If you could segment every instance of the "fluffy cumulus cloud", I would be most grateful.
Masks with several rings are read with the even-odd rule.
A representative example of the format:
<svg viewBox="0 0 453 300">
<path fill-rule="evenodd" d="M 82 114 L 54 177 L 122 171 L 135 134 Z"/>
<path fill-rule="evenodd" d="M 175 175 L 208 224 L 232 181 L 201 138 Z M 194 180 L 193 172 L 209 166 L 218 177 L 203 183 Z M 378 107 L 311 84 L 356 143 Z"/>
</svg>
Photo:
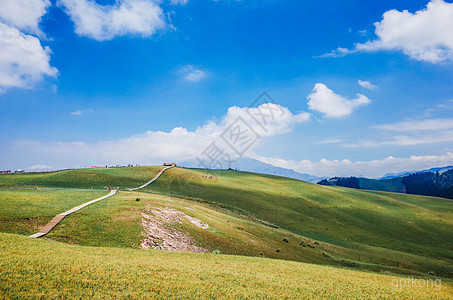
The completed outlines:
<svg viewBox="0 0 453 300">
<path fill-rule="evenodd" d="M 317 83 L 314 87 L 313 91 L 308 97 L 308 105 L 311 110 L 318 111 L 322 113 L 327 117 L 341 117 L 350 115 L 354 109 L 360 106 L 365 105 L 372 101 L 362 94 L 357 94 L 357 98 L 353 99 L 348 99 L 342 96 L 335 93 L 325 85 L 321 83 Z"/>
<path fill-rule="evenodd" d="M 375 40 L 360 44 L 356 44 L 355 49 L 351 50 L 340 48 L 324 55 L 333 57 L 345 55 L 352 52 L 370 52 L 384 50 L 390 50 L 401 51 L 412 59 L 434 63 L 453 59 L 453 22 L 453 3 L 448 3 L 442 0 L 432 0 L 425 9 L 412 13 L 405 10 L 401 12 L 396 10 L 392 10 L 385 12 L 381 21 L 375 23 L 375 32 L 378 38 Z"/>
<path fill-rule="evenodd" d="M 45 143 L 37 141 L 16 141 L 12 147 L 15 155 L 29 159 L 32 165 L 34 160 L 44 161 L 54 166 L 67 167 L 68 162 L 81 166 L 87 166 L 93 164 L 125 164 L 132 163 L 151 164 L 160 163 L 166 160 L 181 161 L 201 156 L 203 151 L 214 142 L 233 157 L 234 153 L 220 136 L 229 138 L 239 132 L 246 133 L 244 136 L 256 138 L 256 143 L 252 144 L 250 149 L 257 146 L 261 138 L 278 135 L 289 131 L 297 124 L 310 120 L 310 114 L 303 112 L 295 114 L 288 109 L 277 104 L 262 104 L 257 107 L 251 108 L 230 107 L 220 122 L 209 122 L 193 131 L 180 127 L 175 128 L 169 132 L 157 131 L 152 131 L 116 140 L 112 140 L 93 143 L 77 142 L 64 143 L 60 142 L 50 143 Z M 241 127 L 233 127 L 239 124 Z"/>
<path fill-rule="evenodd" d="M 42 46 L 39 38 L 46 37 L 39 27 L 42 17 L 52 3 L 48 0 L 0 0 L 0 93 L 11 87 L 22 88 L 30 88 L 47 76 L 55 77 L 58 73 L 57 69 L 51 66 L 50 61 L 51 48 Z M 154 0 L 129 0 L 117 1 L 113 6 L 105 6 L 97 4 L 94 0 L 57 0 L 58 5 L 64 7 L 75 24 L 76 32 L 80 35 L 87 36 L 100 41 L 112 39 L 116 36 L 131 34 L 136 34 L 147 37 L 152 35 L 160 28 L 165 27 L 162 10 Z M 192 74 L 187 74 L 189 80 L 198 80 L 205 75 L 194 69 Z"/>
<path fill-rule="evenodd" d="M 16 28 L 0 22 L 0 88 L 3 89 L 14 87 L 25 88 L 29 88 L 41 80 L 45 75 L 55 77 L 59 71 L 50 65 L 50 48 L 42 46 L 39 39 L 33 36 L 25 34 L 20 31 Z"/>
<path fill-rule="evenodd" d="M 38 35 L 39 36 L 43 35 L 43 34 L 39 27 L 39 24 L 43 15 L 45 15 L 50 4 L 50 0 L 2 0 L 0 3 L 0 20 L 9 25 L 17 28 L 25 32 Z"/>
<path fill-rule="evenodd" d="M 42 46 L 40 40 L 30 33 L 42 38 L 44 35 L 40 29 L 39 24 L 43 15 L 45 15 L 50 4 L 50 0 L 1 0 L 0 6 L 0 92 L 4 92 L 6 89 L 14 87 L 19 88 L 30 88 L 47 76 L 55 77 L 59 71 L 50 65 L 50 48 Z"/>
<path fill-rule="evenodd" d="M 376 89 L 377 87 L 377 86 L 373 84 L 369 81 L 358 80 L 358 84 L 364 88 L 372 90 L 372 89 Z"/>
<path fill-rule="evenodd" d="M 309 121 L 311 114 L 304 112 L 293 114 L 288 108 L 272 103 L 267 103 L 253 108 L 242 108 L 235 106 L 229 108 L 221 127 L 223 130 L 240 118 L 255 132 L 261 137 L 275 136 L 289 132 L 294 124 L 303 123 Z"/>
<path fill-rule="evenodd" d="M 415 155 L 408 157 L 397 158 L 392 156 L 382 159 L 366 161 L 351 161 L 347 159 L 341 160 L 334 160 L 322 159 L 318 161 L 303 160 L 301 161 L 288 160 L 277 158 L 255 157 L 267 163 L 286 168 L 291 168 L 299 172 L 312 174 L 318 176 L 324 176 L 328 177 L 335 176 L 363 176 L 373 178 L 381 177 L 388 173 L 396 173 L 404 171 L 414 171 L 432 168 L 442 166 L 453 165 L 453 153 L 449 152 L 442 155 L 419 156 Z"/>
<path fill-rule="evenodd" d="M 110 6 L 100 5 L 92 0 L 58 0 L 58 5 L 64 8 L 75 25 L 75 30 L 78 35 L 88 37 L 100 41 L 110 40 L 117 36 L 122 36 L 131 34 L 146 37 L 152 36 L 157 30 L 165 27 L 165 23 L 162 10 L 155 0 L 129 0 L 117 1 L 116 4 Z"/>
</svg>

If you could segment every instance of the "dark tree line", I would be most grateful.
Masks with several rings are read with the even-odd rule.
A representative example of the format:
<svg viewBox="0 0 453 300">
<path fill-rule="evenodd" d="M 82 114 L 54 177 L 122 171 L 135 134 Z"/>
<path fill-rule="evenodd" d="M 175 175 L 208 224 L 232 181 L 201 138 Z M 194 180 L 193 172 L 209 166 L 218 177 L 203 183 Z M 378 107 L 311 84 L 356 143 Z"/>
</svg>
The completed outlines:
<svg viewBox="0 0 453 300">
<path fill-rule="evenodd" d="M 317 183 L 317 184 L 327 186 L 333 186 L 334 184 L 329 181 L 330 180 L 324 179 L 323 180 Z"/>
<path fill-rule="evenodd" d="M 359 179 L 356 177 L 334 177 L 328 180 L 325 179 L 319 182 L 318 183 L 318 184 L 323 185 L 328 185 L 333 186 L 333 185 L 351 188 L 360 189 Z"/>
<path fill-rule="evenodd" d="M 438 172 L 434 173 L 428 172 L 411 174 L 403 178 L 402 181 L 406 188 L 406 193 L 410 194 L 414 194 L 430 196 L 434 196 L 448 198 L 453 199 L 453 170 L 441 173 Z"/>
<path fill-rule="evenodd" d="M 453 169 L 442 173 L 437 172 L 435 173 L 432 172 L 416 173 L 408 175 L 402 178 L 402 183 L 404 184 L 406 193 L 420 195 L 441 197 L 453 199 Z M 319 182 L 320 185 L 341 186 L 350 188 L 361 189 L 358 177 L 334 177 L 328 180 L 325 179 Z"/>
<path fill-rule="evenodd" d="M 359 179 L 356 177 L 340 177 L 342 178 L 338 178 L 336 185 L 350 188 L 360 189 Z"/>
</svg>

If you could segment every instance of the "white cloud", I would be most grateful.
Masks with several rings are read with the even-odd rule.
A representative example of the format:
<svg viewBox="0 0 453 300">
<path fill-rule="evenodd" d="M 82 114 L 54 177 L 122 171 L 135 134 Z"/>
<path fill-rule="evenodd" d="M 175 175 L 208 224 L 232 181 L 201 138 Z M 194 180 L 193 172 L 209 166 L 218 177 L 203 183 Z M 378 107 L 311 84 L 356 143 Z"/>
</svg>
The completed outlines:
<svg viewBox="0 0 453 300">
<path fill-rule="evenodd" d="M 446 100 L 448 101 L 444 101 L 444 103 L 440 104 L 438 104 L 425 110 L 423 116 L 426 118 L 431 118 L 433 114 L 440 111 L 444 112 L 449 110 L 453 110 L 453 100 Z"/>
<path fill-rule="evenodd" d="M 29 170 L 34 171 L 41 171 L 52 170 L 52 167 L 44 164 L 37 164 L 35 165 L 34 165 L 28 168 Z"/>
<path fill-rule="evenodd" d="M 195 82 L 199 81 L 203 79 L 207 76 L 205 72 L 191 65 L 187 65 L 185 66 L 184 66 L 179 69 L 179 73 L 182 77 L 184 80 L 188 81 Z"/>
<path fill-rule="evenodd" d="M 374 128 L 391 131 L 427 131 L 440 130 L 453 129 L 453 118 L 448 118 L 446 119 L 428 119 L 422 120 L 406 121 L 395 123 L 378 125 L 374 126 Z"/>
<path fill-rule="evenodd" d="M 349 148 L 364 148 L 388 146 L 411 146 L 427 144 L 444 143 L 453 142 L 453 119 L 449 118 L 445 119 L 436 119 L 414 120 L 400 122 L 388 124 L 384 124 L 373 126 L 373 128 L 378 129 L 392 133 L 395 132 L 405 133 L 378 140 L 379 139 L 369 140 L 361 140 L 354 142 L 341 144 L 342 147 Z"/>
<path fill-rule="evenodd" d="M 444 143 L 453 141 L 453 130 L 444 130 L 446 131 L 431 132 L 422 134 L 416 133 L 410 136 L 406 135 L 398 135 L 386 140 L 377 141 L 375 140 L 366 140 L 348 144 L 342 144 L 343 147 L 350 148 L 372 147 L 391 146 L 391 145 L 398 146 L 412 146 L 425 144 Z"/>
<path fill-rule="evenodd" d="M 175 128 L 169 132 L 157 131 L 149 131 L 144 134 L 140 134 L 116 140 L 111 140 L 93 143 L 75 142 L 66 143 L 61 142 L 47 143 L 36 141 L 16 141 L 13 148 L 16 154 L 31 160 L 50 161 L 54 166 L 67 167 L 68 163 L 81 165 L 100 164 L 116 164 L 139 163 L 143 164 L 160 163 L 165 160 L 180 161 L 200 157 L 203 151 L 214 141 L 221 147 L 233 153 L 227 144 L 223 143 L 220 135 L 240 117 L 260 138 L 278 135 L 289 131 L 296 124 L 310 120 L 310 114 L 303 112 L 294 114 L 286 108 L 276 104 L 263 104 L 255 108 L 250 109 L 237 107 L 230 107 L 221 122 L 216 123 L 211 121 L 193 131 L 180 127 Z M 270 116 L 271 112 L 276 112 L 272 117 L 268 117 L 265 128 L 261 127 L 251 116 Z"/>
<path fill-rule="evenodd" d="M 45 75 L 53 77 L 57 76 L 58 70 L 50 65 L 50 56 L 51 50 L 47 47 L 42 47 L 41 43 L 36 37 L 22 33 L 16 28 L 7 25 L 0 22 L 0 88 L 7 88 L 15 87 L 24 88 L 30 88 L 42 79 Z"/>
<path fill-rule="evenodd" d="M 223 121 L 222 131 L 240 117 L 257 133 L 262 137 L 279 135 L 289 132 L 294 124 L 306 122 L 310 119 L 311 115 L 305 112 L 301 112 L 297 114 L 293 114 L 288 108 L 280 106 L 279 104 L 267 103 L 254 108 L 241 108 L 236 106 L 230 107 Z M 254 116 L 262 125 L 262 117 L 266 118 L 265 128 L 261 127 L 253 118 Z"/>
<path fill-rule="evenodd" d="M 186 5 L 188 2 L 188 0 L 170 0 L 170 4 L 173 5 Z"/>
<path fill-rule="evenodd" d="M 341 143 L 345 141 L 343 138 L 337 137 L 333 137 L 335 138 L 330 138 L 316 142 L 316 144 L 336 144 Z"/>
<path fill-rule="evenodd" d="M 349 53 L 356 52 L 370 52 L 384 50 L 390 50 L 401 51 L 412 59 L 434 63 L 453 59 L 453 25 L 453 3 L 447 3 L 442 0 L 432 0 L 425 9 L 412 13 L 405 10 L 401 12 L 396 10 L 392 10 L 385 12 L 381 21 L 375 23 L 375 32 L 379 39 L 361 44 L 356 44 L 355 49 L 351 50 L 340 48 L 322 56 L 325 57 L 334 57 L 343 56 Z"/>
<path fill-rule="evenodd" d="M 341 117 L 345 116 L 350 115 L 355 108 L 359 106 L 365 105 L 371 102 L 367 97 L 361 94 L 357 94 L 357 98 L 350 100 L 340 95 L 336 94 L 330 89 L 325 85 L 321 83 L 317 83 L 314 87 L 313 91 L 308 97 L 308 105 L 310 109 L 324 113 L 328 117 Z"/>
<path fill-rule="evenodd" d="M 364 88 L 372 90 L 372 89 L 376 89 L 377 87 L 377 86 L 368 81 L 366 81 L 358 80 L 358 84 Z"/>
<path fill-rule="evenodd" d="M 94 111 L 91 109 L 88 109 L 84 110 L 77 110 L 70 113 L 70 115 L 77 116 L 78 116 L 89 113 L 93 113 Z"/>
<path fill-rule="evenodd" d="M 70 115 L 77 116 L 84 114 L 83 113 L 83 111 L 81 110 L 78 110 L 71 112 Z"/>
<path fill-rule="evenodd" d="M 331 51 L 331 52 L 323 54 L 324 55 L 316 56 L 322 58 L 331 57 L 335 58 L 338 57 L 342 57 L 352 52 L 354 52 L 353 51 L 346 48 L 339 47 L 336 49 Z"/>
<path fill-rule="evenodd" d="M 302 160 L 303 161 L 286 160 L 278 158 L 255 157 L 264 162 L 272 164 L 276 166 L 287 168 L 291 168 L 299 172 L 312 174 L 318 176 L 363 176 L 372 178 L 381 177 L 388 173 L 395 173 L 404 171 L 408 171 L 428 169 L 434 167 L 453 165 L 453 153 L 449 152 L 443 155 L 434 155 L 418 156 L 414 155 L 406 158 L 398 158 L 391 156 L 382 159 L 367 161 L 351 161 L 346 159 L 342 160 L 332 160 L 322 159 L 318 161 Z"/>
<path fill-rule="evenodd" d="M 35 34 L 41 37 L 43 34 L 39 27 L 39 24 L 43 15 L 45 15 L 50 4 L 50 0 L 0 0 L 0 20 L 9 25 L 16 27 L 21 30 L 25 32 Z"/>
<path fill-rule="evenodd" d="M 128 0 L 118 1 L 115 5 L 109 6 L 100 5 L 92 0 L 58 0 L 58 5 L 63 6 L 73 22 L 75 23 L 75 30 L 78 35 L 88 37 L 100 41 L 110 40 L 118 36 L 122 36 L 131 34 L 146 37 L 152 36 L 157 30 L 165 27 L 165 23 L 162 10 L 154 0 Z"/>
</svg>

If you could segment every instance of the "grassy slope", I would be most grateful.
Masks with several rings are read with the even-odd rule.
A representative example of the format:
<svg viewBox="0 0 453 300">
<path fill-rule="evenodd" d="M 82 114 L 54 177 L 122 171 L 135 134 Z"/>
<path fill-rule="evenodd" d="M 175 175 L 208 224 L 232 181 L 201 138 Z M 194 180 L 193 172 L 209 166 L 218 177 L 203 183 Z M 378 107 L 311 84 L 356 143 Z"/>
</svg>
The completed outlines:
<svg viewBox="0 0 453 300">
<path fill-rule="evenodd" d="M 174 224 L 178 229 L 189 234 L 199 246 L 212 250 L 218 250 L 222 253 L 273 258 L 330 265 L 352 266 L 356 268 L 377 271 L 387 271 L 406 274 L 421 275 L 433 270 L 441 274 L 448 274 L 452 269 L 445 265 L 443 261 L 408 254 L 364 245 L 355 245 L 354 249 L 336 246 L 328 243 L 319 242 L 315 245 L 310 244 L 310 239 L 280 228 L 272 228 L 246 216 L 240 215 L 204 204 L 182 199 L 143 193 L 136 193 L 123 192 L 113 197 L 97 203 L 65 219 L 46 236 L 52 239 L 76 244 L 94 246 L 129 247 L 137 248 L 142 239 L 141 214 L 155 208 L 171 207 L 183 212 L 190 216 L 197 218 L 210 225 L 210 230 L 205 230 L 195 227 L 189 221 L 184 221 L 182 225 Z M 140 197 L 140 203 L 135 200 Z"/>
<path fill-rule="evenodd" d="M 348 246 L 350 242 L 355 242 L 434 257 L 442 257 L 451 261 L 453 257 L 453 202 L 447 199 L 409 195 L 386 193 L 316 185 L 291 179 L 242 172 L 212 171 L 214 179 L 205 179 L 201 177 L 205 173 L 201 171 L 173 169 L 162 176 L 160 180 L 147 189 L 151 192 L 157 192 L 185 197 L 194 197 L 268 221 L 295 233 L 339 245 Z M 176 181 L 182 178 L 182 185 Z"/>
<path fill-rule="evenodd" d="M 406 278 L 294 262 L 245 257 L 188 253 L 174 253 L 128 249 L 101 248 L 74 246 L 0 233 L 0 287 L 0 298 L 39 298 L 52 296 L 54 298 L 173 298 L 243 298 L 247 297 L 296 298 L 380 298 L 431 299 L 451 297 L 453 291 L 453 283 L 443 279 L 440 288 L 396 287 L 396 283 Z"/>
<path fill-rule="evenodd" d="M 88 169 L 69 170 L 44 173 L 6 174 L 0 174 L 0 214 L 0 231 L 28 235 L 36 232 L 56 215 L 80 204 L 106 194 L 106 186 L 128 188 L 139 186 L 156 175 L 160 167 L 131 167 L 129 168 Z M 104 200 L 78 213 L 83 219 L 75 223 L 64 221 L 57 226 L 64 227 L 66 223 L 73 224 L 58 238 L 73 242 L 78 242 L 84 244 L 96 245 L 100 244 L 95 235 L 99 232 L 113 232 L 107 241 L 100 243 L 105 246 L 137 246 L 140 240 L 136 234 L 141 232 L 140 225 L 140 218 L 131 218 L 133 206 L 126 206 L 121 201 L 111 202 Z M 19 189 L 22 187 L 47 187 L 51 190 Z M 83 237 L 77 241 L 73 236 L 81 232 Z M 74 188 L 81 189 L 96 189 L 94 190 L 73 190 Z M 86 216 L 85 214 L 87 210 L 93 212 Z M 116 214 L 120 214 L 118 218 L 111 218 Z M 124 210 L 123 214 L 117 212 Z"/>
<path fill-rule="evenodd" d="M 270 257 L 327 264 L 343 264 L 373 270 L 388 270 L 405 273 L 434 271 L 446 277 L 451 271 L 453 217 L 451 201 L 444 199 L 356 190 L 334 187 L 324 187 L 284 178 L 240 172 L 212 172 L 214 179 L 201 178 L 207 172 L 171 169 L 145 191 L 195 199 L 210 205 L 140 193 L 122 193 L 92 206 L 64 220 L 49 236 L 55 239 L 84 245 L 136 247 L 141 239 L 140 213 L 149 205 L 172 206 L 211 224 L 217 231 L 198 231 L 189 226 L 184 230 L 189 231 L 201 245 L 213 250 L 219 249 L 224 253 Z M 28 184 L 38 178 L 43 186 L 90 186 L 84 183 L 87 177 L 99 187 L 115 181 L 119 187 L 121 178 L 128 178 L 128 187 L 137 186 L 148 180 L 157 172 L 158 167 L 131 168 L 95 170 L 74 170 L 51 174 L 33 174 L 0 176 L 0 185 L 16 185 L 15 181 Z M 308 242 L 309 238 L 323 241 L 313 249 L 299 246 L 300 241 Z M 280 230 L 262 224 L 257 219 L 277 224 Z M 195 210 L 186 209 L 192 205 L 197 205 Z M 135 202 L 137 194 L 143 201 Z M 283 238 L 288 239 L 288 243 L 283 242 Z"/>
<path fill-rule="evenodd" d="M 53 190 L 21 190 L 11 189 L 9 190 L 0 190 L 0 232 L 8 232 L 29 235 L 36 232 L 47 223 L 56 215 L 72 208 L 80 204 L 104 195 L 107 192 L 101 191 Z"/>
<path fill-rule="evenodd" d="M 126 168 L 87 169 L 68 170 L 55 172 L 43 173 L 7 174 L 0 174 L 0 187 L 21 186 L 63 187 L 67 188 L 104 189 L 109 185 L 112 187 L 119 187 L 122 189 L 136 187 L 146 182 L 156 175 L 161 167 L 130 167 Z"/>
</svg>

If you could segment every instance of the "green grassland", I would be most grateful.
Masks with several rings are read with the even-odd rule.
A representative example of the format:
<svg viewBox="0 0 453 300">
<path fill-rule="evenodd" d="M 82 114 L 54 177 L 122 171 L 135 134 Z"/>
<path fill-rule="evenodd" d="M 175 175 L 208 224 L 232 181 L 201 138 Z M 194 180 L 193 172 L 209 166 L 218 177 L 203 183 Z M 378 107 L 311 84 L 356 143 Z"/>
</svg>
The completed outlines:
<svg viewBox="0 0 453 300">
<path fill-rule="evenodd" d="M 31 186 L 68 188 L 97 189 L 104 189 L 109 185 L 112 187 L 119 187 L 122 189 L 136 187 L 150 180 L 159 171 L 160 167 L 134 167 L 116 168 L 94 169 L 85 169 L 65 170 L 56 172 L 36 173 L 14 174 L 0 174 L 0 187 Z"/>
<path fill-rule="evenodd" d="M 187 233 L 196 241 L 197 245 L 209 250 L 227 254 L 254 256 L 340 266 L 347 266 L 359 269 L 417 275 L 422 275 L 432 271 L 442 275 L 448 274 L 453 268 L 441 260 L 365 245 L 355 244 L 352 249 L 310 239 L 281 228 L 274 228 L 257 221 L 253 218 L 208 205 L 178 198 L 142 193 L 121 192 L 113 197 L 97 203 L 65 219 L 53 230 L 48 234 L 47 238 L 68 243 L 91 246 L 128 247 L 137 248 L 143 238 L 141 220 L 141 213 L 157 208 L 173 208 L 186 214 L 199 219 L 210 226 L 209 230 L 204 230 L 191 225 L 189 221 L 174 225 L 177 229 Z"/>
<path fill-rule="evenodd" d="M 179 197 L 200 199 L 207 203 L 232 210 L 273 224 L 300 235 L 345 247 L 353 247 L 355 243 L 385 248 L 430 257 L 442 258 L 451 263 L 453 258 L 453 202 L 449 199 L 370 191 L 317 185 L 286 178 L 242 172 L 214 171 L 209 172 L 214 179 L 206 179 L 201 176 L 208 173 L 198 170 L 171 169 L 154 184 L 145 190 Z M 182 177 L 183 184 L 173 183 Z"/>
<path fill-rule="evenodd" d="M 29 235 L 35 233 L 47 223 L 56 215 L 72 208 L 78 205 L 106 194 L 104 191 L 93 191 L 89 190 L 85 191 L 75 190 L 52 190 L 12 189 L 6 190 L 0 190 L 0 232 L 5 232 Z"/>
<path fill-rule="evenodd" d="M 228 258 L 212 254 L 165 254 L 129 249 L 138 247 L 143 239 L 142 214 L 154 208 L 173 208 L 209 224 L 210 228 L 206 230 L 194 226 L 187 221 L 174 226 L 190 235 L 197 245 L 217 253 L 260 257 L 271 269 L 271 262 L 293 265 L 289 261 L 311 263 L 376 272 L 422 276 L 437 275 L 443 278 L 453 277 L 453 202 L 447 199 L 315 185 L 297 180 L 267 175 L 230 171 L 189 170 L 175 168 L 167 171 L 153 184 L 139 192 L 124 191 L 89 206 L 66 218 L 47 235 L 46 239 L 85 246 L 65 249 L 78 249 L 78 255 L 96 248 L 83 248 L 87 246 L 105 247 L 102 253 L 110 253 L 111 248 L 124 248 L 120 252 L 146 257 L 176 255 L 180 261 L 187 259 L 205 259 Z M 0 221 L 0 232 L 27 234 L 34 233 L 56 214 L 106 193 L 105 186 L 134 187 L 142 184 L 158 173 L 159 167 L 136 167 L 132 168 L 71 170 L 53 173 L 0 175 Z M 152 292 L 146 289 L 136 293 L 126 286 L 120 295 L 146 295 L 158 290 L 165 294 L 171 287 L 161 287 L 167 283 L 159 279 L 158 289 Z M 311 288 L 288 290 L 288 295 L 314 295 Z M 36 245 L 40 247 L 68 247 L 57 242 Z M 206 277 L 207 286 L 214 287 L 219 278 Z M 248 270 L 266 281 L 264 270 Z M 224 295 L 225 289 L 208 289 L 208 294 L 215 290 L 216 295 Z M 50 190 L 34 190 L 23 187 L 54 187 Z M 124 276 L 132 278 L 138 274 L 127 269 Z M 277 294 L 253 294 L 253 292 L 236 295 L 263 296 Z M 202 292 L 200 287 L 187 294 L 193 296 Z M 86 275 L 79 275 L 90 285 L 95 279 L 88 280 Z M 337 286 L 324 297 L 335 295 Z M 248 259 L 231 256 L 231 261 Z M 393 290 L 389 295 L 394 295 L 402 290 Z M 98 264 L 95 269 L 108 268 Z M 43 287 L 36 290 L 51 292 Z M 377 284 L 375 292 L 383 288 Z M 352 272 L 344 269 L 334 272 Z M 403 293 L 405 297 L 418 297 Z M 92 189 L 96 190 L 74 190 L 83 188 Z M 105 280 L 104 275 L 99 275 L 101 280 Z M 66 263 L 67 267 L 74 268 L 71 264 Z M 7 236 L 13 239 L 21 237 Z"/>
<path fill-rule="evenodd" d="M 379 271 L 388 270 L 394 272 L 419 275 L 432 271 L 442 274 L 448 274 L 450 269 L 443 261 L 419 256 L 356 243 L 348 248 L 318 241 L 316 245 L 310 244 L 311 239 L 281 228 L 275 228 L 248 216 L 202 203 L 178 198 L 145 193 L 120 192 L 119 194 L 96 203 L 80 211 L 61 221 L 58 226 L 48 234 L 47 238 L 74 244 L 94 246 L 123 247 L 137 248 L 143 238 L 141 220 L 141 213 L 153 208 L 171 207 L 197 218 L 210 225 L 210 230 L 203 230 L 185 223 L 182 229 L 193 237 L 199 246 L 212 250 L 218 250 L 222 253 L 266 257 L 323 264 L 352 266 L 356 268 Z M 63 199 L 54 196 L 56 192 L 60 197 L 72 195 L 70 191 L 26 191 L 13 191 L 16 197 L 4 196 L 10 192 L 0 192 L 5 204 L 0 210 L 2 216 L 10 215 L 6 223 L 10 228 L 0 227 L 1 231 L 28 234 L 35 232 L 55 215 L 82 201 L 86 201 L 91 194 L 93 198 L 100 195 L 86 192 L 77 192 L 86 197 L 78 201 L 69 202 L 63 206 L 55 204 Z M 28 210 L 21 204 L 19 210 L 15 205 L 22 199 L 35 199 L 35 212 Z M 37 224 L 35 217 L 20 217 L 20 215 L 36 216 L 36 211 L 46 216 Z M 26 231 L 17 230 L 26 227 Z"/>
<path fill-rule="evenodd" d="M 453 293 L 453 285 L 451 280 L 443 279 L 438 287 L 410 287 L 397 284 L 408 277 L 363 272 L 339 268 L 272 259 L 227 255 L 146 251 L 123 248 L 91 247 L 71 245 L 45 240 L 32 239 L 17 235 L 0 233 L 0 298 L 7 298 L 120 298 L 168 298 L 172 299 L 191 298 L 209 299 L 216 298 L 321 298 L 330 299 L 359 298 L 448 299 Z"/>
</svg>

